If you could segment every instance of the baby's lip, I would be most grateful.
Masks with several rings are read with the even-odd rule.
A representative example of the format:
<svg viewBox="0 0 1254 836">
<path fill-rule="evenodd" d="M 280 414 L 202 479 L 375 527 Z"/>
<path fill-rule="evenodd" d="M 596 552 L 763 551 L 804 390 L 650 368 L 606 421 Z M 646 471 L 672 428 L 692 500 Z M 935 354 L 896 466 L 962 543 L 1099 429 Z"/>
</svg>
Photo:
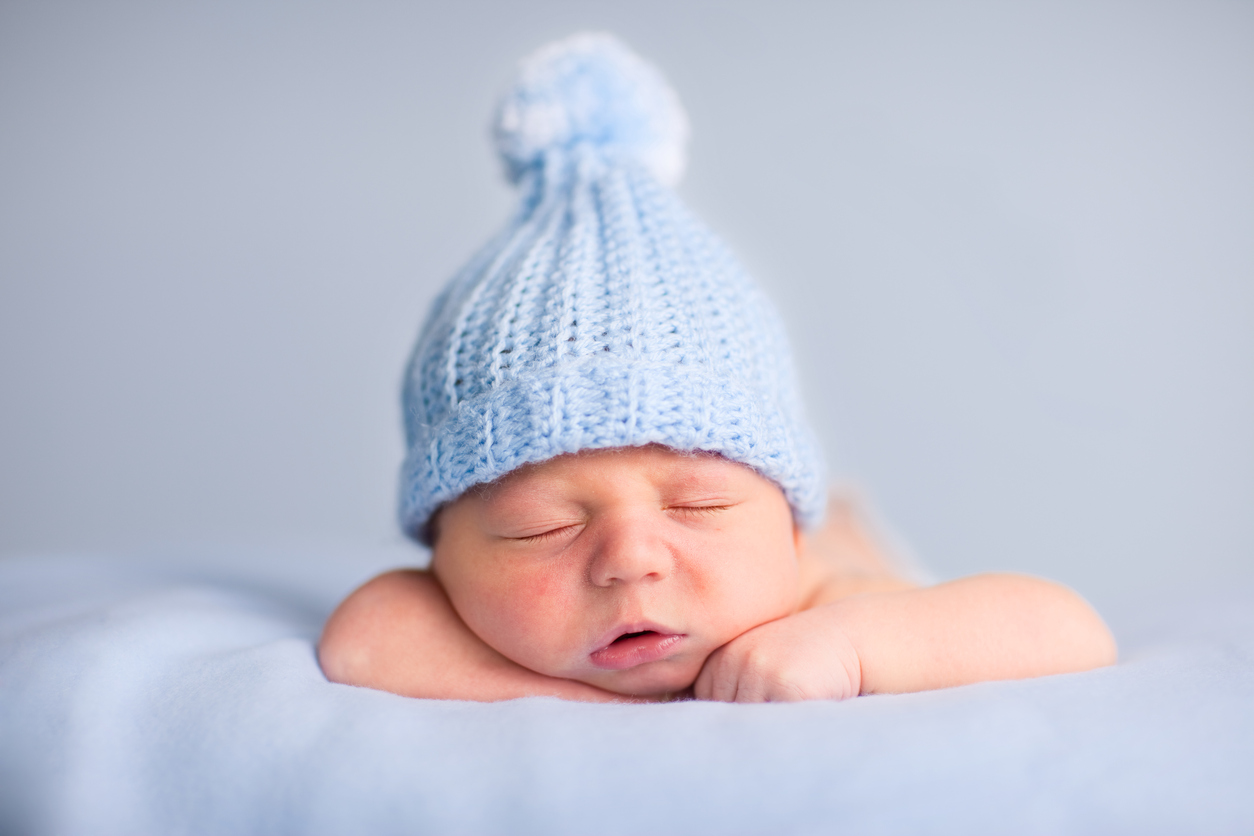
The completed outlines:
<svg viewBox="0 0 1254 836">
<path fill-rule="evenodd" d="M 590 655 L 591 662 L 598 667 L 609 670 L 623 670 L 658 660 L 672 654 L 686 638 L 685 634 L 673 632 L 662 626 L 646 622 L 638 622 L 618 626 L 605 637 Z"/>
</svg>

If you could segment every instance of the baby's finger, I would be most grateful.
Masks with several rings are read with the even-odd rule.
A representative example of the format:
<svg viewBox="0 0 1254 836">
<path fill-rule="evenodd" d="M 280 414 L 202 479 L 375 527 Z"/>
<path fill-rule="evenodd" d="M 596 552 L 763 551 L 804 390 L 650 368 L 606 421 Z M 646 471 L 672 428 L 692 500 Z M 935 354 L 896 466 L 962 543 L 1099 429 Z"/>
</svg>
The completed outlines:
<svg viewBox="0 0 1254 836">
<path fill-rule="evenodd" d="M 694 691 L 699 699 L 729 702 L 735 701 L 737 683 L 737 674 L 736 667 L 728 655 L 720 649 L 708 658 L 694 687 Z"/>
<path fill-rule="evenodd" d="M 692 687 L 694 698 L 698 700 L 712 700 L 711 692 L 713 676 L 711 672 L 711 667 L 708 661 L 703 667 Z"/>
<path fill-rule="evenodd" d="M 771 702 L 793 702 L 806 700 L 812 698 L 805 689 L 792 681 L 776 679 L 768 683 L 764 690 L 764 701 Z"/>
<path fill-rule="evenodd" d="M 745 666 L 739 672 L 736 691 L 734 701 L 740 703 L 758 703 L 776 701 L 775 694 L 777 690 L 772 678 L 766 673 L 753 666 Z"/>
</svg>

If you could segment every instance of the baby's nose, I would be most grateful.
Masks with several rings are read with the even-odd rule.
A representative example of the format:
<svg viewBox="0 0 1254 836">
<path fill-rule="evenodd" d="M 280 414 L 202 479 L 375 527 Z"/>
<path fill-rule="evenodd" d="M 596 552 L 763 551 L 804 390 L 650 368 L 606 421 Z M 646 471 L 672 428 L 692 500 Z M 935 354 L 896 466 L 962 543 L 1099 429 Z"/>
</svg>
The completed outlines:
<svg viewBox="0 0 1254 836">
<path fill-rule="evenodd" d="M 590 579 L 594 585 L 604 587 L 618 584 L 657 581 L 669 576 L 673 567 L 674 558 L 671 548 L 644 522 L 623 521 L 604 525 L 589 567 Z"/>
</svg>

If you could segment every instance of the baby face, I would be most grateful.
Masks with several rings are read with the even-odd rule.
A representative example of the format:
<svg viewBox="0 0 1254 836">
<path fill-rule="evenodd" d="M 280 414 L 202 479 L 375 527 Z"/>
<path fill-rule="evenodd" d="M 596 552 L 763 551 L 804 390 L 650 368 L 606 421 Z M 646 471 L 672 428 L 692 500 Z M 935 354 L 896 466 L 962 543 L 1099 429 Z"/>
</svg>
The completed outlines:
<svg viewBox="0 0 1254 836">
<path fill-rule="evenodd" d="M 432 568 L 462 619 L 486 643 L 515 662 L 542 674 L 577 680 L 622 694 L 657 695 L 682 690 L 692 683 L 711 652 L 752 627 L 791 614 L 799 604 L 798 537 L 787 502 L 778 487 L 749 468 L 712 454 L 681 454 L 660 446 L 582 452 L 521 468 L 488 487 L 470 491 L 440 511 Z"/>
</svg>

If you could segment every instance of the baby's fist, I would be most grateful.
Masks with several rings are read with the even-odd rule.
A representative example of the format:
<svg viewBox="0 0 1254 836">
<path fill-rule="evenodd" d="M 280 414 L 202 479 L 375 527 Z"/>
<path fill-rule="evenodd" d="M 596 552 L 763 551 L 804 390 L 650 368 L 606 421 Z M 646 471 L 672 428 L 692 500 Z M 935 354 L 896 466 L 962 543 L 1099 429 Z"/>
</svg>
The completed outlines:
<svg viewBox="0 0 1254 836">
<path fill-rule="evenodd" d="M 817 699 L 844 699 L 858 695 L 861 683 L 860 666 L 856 650 L 827 607 L 818 607 L 755 627 L 714 651 L 707 659 L 693 687 L 696 699 L 732 702 L 775 702 Z"/>
</svg>

